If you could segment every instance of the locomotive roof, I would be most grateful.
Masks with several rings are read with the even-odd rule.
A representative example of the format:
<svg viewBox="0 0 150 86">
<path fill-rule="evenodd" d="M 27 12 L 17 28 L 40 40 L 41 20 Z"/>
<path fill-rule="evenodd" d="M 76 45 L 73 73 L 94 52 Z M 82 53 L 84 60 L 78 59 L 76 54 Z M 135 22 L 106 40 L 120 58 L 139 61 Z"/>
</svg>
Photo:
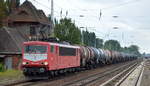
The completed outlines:
<svg viewBox="0 0 150 86">
<path fill-rule="evenodd" d="M 30 41 L 28 42 L 24 42 L 24 44 L 47 44 L 54 45 L 62 47 L 75 48 L 81 48 L 78 46 L 69 45 L 57 43 L 48 42 L 36 41 Z"/>
<path fill-rule="evenodd" d="M 50 43 L 50 45 L 56 45 L 61 47 L 65 47 L 74 48 L 81 48 L 77 46 L 76 46 L 63 44 L 57 43 Z"/>
</svg>

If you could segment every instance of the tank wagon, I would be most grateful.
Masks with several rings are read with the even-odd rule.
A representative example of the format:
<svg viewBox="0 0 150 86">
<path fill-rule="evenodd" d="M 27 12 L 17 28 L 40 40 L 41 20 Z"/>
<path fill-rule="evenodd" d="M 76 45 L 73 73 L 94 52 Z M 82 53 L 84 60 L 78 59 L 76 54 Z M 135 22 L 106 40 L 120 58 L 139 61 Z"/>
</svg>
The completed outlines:
<svg viewBox="0 0 150 86">
<path fill-rule="evenodd" d="M 111 64 L 127 61 L 129 61 L 137 59 L 137 57 L 138 56 L 125 53 L 114 51 L 107 50 L 94 48 L 95 47 L 81 46 L 77 46 L 67 45 L 58 43 L 46 42 L 36 41 L 33 41 L 29 42 L 24 42 L 23 45 L 22 54 L 23 58 L 22 63 L 22 67 L 24 75 L 28 76 L 32 76 L 55 75 L 66 72 L 71 72 L 78 71 L 82 69 L 90 69 L 100 65 Z"/>
</svg>

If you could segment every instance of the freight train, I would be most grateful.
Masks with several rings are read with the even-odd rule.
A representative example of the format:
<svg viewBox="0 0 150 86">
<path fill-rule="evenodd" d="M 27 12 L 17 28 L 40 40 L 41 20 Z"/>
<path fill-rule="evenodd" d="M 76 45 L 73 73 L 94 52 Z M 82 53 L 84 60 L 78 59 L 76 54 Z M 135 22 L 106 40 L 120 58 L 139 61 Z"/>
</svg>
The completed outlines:
<svg viewBox="0 0 150 86">
<path fill-rule="evenodd" d="M 135 55 L 125 53 L 121 52 L 107 50 L 94 48 L 95 47 L 81 46 L 76 46 L 63 44 L 57 43 L 48 42 L 36 41 L 32 41 L 28 42 L 24 42 L 23 44 L 22 55 L 23 56 L 22 65 L 23 72 L 25 76 L 41 76 L 45 75 L 47 76 L 51 76 L 63 73 L 70 72 L 79 71 L 85 69 L 89 69 L 94 68 L 100 65 L 111 64 L 127 61 L 129 61 L 137 59 L 137 56 Z"/>
</svg>

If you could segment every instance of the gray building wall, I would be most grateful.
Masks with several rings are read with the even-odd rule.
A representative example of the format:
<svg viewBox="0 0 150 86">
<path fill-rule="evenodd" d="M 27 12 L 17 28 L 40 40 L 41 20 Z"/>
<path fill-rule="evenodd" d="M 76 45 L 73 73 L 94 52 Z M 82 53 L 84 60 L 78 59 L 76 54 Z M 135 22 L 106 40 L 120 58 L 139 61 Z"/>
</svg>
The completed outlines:
<svg viewBox="0 0 150 86">
<path fill-rule="evenodd" d="M 4 65 L 5 64 L 4 66 L 6 70 L 7 68 L 7 70 L 10 69 L 12 69 L 12 57 L 8 57 L 6 58 L 5 59 Z"/>
</svg>

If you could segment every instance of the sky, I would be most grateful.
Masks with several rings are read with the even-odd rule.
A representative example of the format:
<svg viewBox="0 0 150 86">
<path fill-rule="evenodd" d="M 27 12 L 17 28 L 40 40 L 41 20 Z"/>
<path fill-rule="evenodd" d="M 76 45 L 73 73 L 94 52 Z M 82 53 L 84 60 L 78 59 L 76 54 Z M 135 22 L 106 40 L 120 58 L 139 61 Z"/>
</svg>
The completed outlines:
<svg viewBox="0 0 150 86">
<path fill-rule="evenodd" d="M 150 0 L 54 0 L 54 15 L 57 19 L 64 18 L 64 17 L 71 18 L 74 23 L 79 27 L 85 27 L 80 29 L 83 30 L 87 29 L 92 32 L 95 32 L 97 37 L 100 38 L 104 39 L 105 41 L 108 40 L 112 39 L 117 40 L 120 42 L 121 46 L 129 46 L 133 44 L 138 45 L 140 48 L 140 52 L 145 52 L 150 53 L 150 26 L 149 21 L 150 23 L 150 16 L 149 18 L 150 13 L 149 8 L 150 10 Z M 47 15 L 51 13 L 51 0 L 27 0 L 32 2 L 38 9 L 42 9 L 46 14 Z M 21 0 L 21 4 L 24 1 L 26 0 Z M 66 12 L 68 12 L 68 15 L 66 15 Z M 61 12 L 62 10 L 62 14 L 61 16 Z M 100 18 L 100 14 L 101 12 L 101 16 Z M 117 29 L 113 28 L 117 27 Z M 83 17 L 80 16 L 82 15 Z"/>
</svg>

